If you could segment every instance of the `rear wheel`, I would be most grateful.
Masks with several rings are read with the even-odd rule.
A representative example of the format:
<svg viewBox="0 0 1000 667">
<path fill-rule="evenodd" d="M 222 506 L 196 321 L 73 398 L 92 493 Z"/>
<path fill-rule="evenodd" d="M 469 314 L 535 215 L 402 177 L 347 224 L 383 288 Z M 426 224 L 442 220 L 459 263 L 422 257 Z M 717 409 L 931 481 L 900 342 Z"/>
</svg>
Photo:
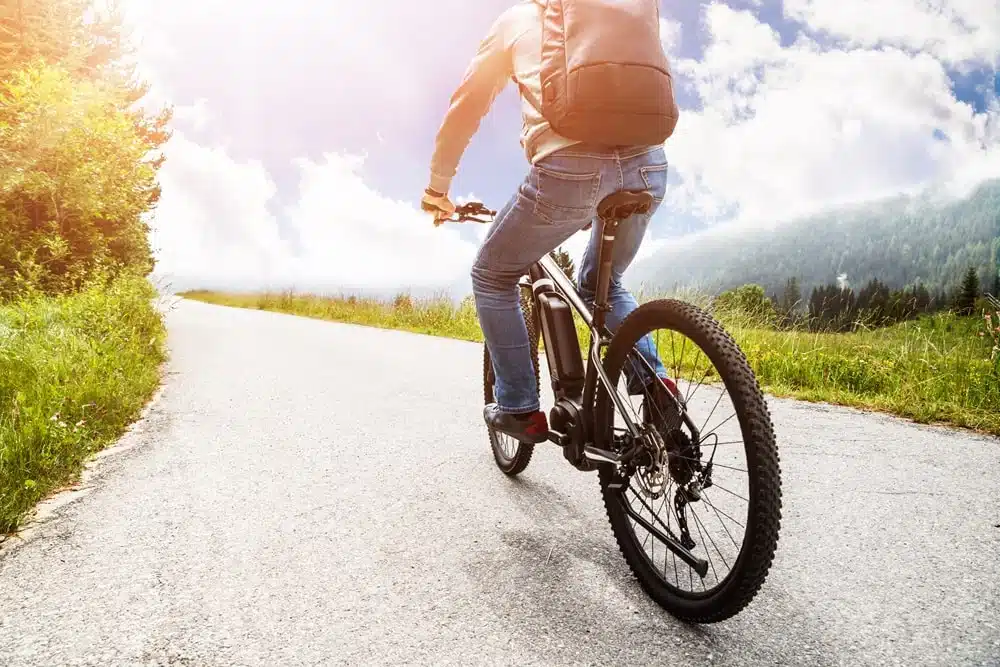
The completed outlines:
<svg viewBox="0 0 1000 667">
<path fill-rule="evenodd" d="M 529 463 L 534 449 L 534 444 L 520 442 L 508 435 L 499 433 L 487 425 L 492 450 L 497 466 L 507 475 L 514 476 L 523 471 Z M 520 302 L 522 312 L 527 329 L 532 362 L 536 381 L 536 390 L 540 390 L 539 359 L 538 348 L 539 344 L 538 323 L 533 306 L 530 289 L 522 288 Z M 494 386 L 495 377 L 488 348 L 484 343 L 484 404 L 494 403 Z"/>
<path fill-rule="evenodd" d="M 779 457 L 768 409 L 751 367 L 733 340 L 711 316 L 692 305 L 673 300 L 660 300 L 643 304 L 623 321 L 607 349 L 604 363 L 611 383 L 618 388 L 633 421 L 643 426 L 643 454 L 627 466 L 604 465 L 598 472 L 606 510 L 621 553 L 644 590 L 667 611 L 684 620 L 703 623 L 719 622 L 735 615 L 753 600 L 766 577 L 777 547 L 781 513 L 781 489 Z M 648 378 L 648 369 L 635 349 L 640 340 L 651 342 L 683 401 L 680 407 L 662 389 L 657 397 L 651 385 L 628 397 L 624 369 L 637 369 Z M 595 427 L 623 449 L 630 439 L 610 395 L 601 385 L 596 398 Z M 702 576 L 665 545 L 669 539 L 682 544 L 705 564 Z M 679 411 L 685 412 L 697 430 L 697 438 L 688 424 L 677 422 Z M 720 406 L 726 398 L 732 409 Z"/>
</svg>

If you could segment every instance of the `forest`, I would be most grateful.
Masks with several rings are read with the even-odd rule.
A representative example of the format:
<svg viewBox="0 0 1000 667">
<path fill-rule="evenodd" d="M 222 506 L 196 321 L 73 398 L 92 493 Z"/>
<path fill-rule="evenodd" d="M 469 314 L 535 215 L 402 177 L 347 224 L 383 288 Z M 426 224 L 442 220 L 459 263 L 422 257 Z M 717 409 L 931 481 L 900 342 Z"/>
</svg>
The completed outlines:
<svg viewBox="0 0 1000 667">
<path fill-rule="evenodd" d="M 1000 179 L 982 183 L 965 199 L 940 203 L 927 195 L 915 197 L 904 196 L 775 225 L 765 229 L 736 229 L 716 228 L 677 240 L 633 268 L 631 281 L 642 283 L 647 290 L 664 291 L 693 288 L 714 294 L 745 284 L 760 284 L 768 294 L 781 294 L 793 277 L 806 299 L 817 288 L 839 287 L 883 289 L 872 284 L 872 280 L 890 289 L 924 291 L 942 305 L 954 299 L 971 266 L 982 289 L 1000 297 Z"/>
</svg>

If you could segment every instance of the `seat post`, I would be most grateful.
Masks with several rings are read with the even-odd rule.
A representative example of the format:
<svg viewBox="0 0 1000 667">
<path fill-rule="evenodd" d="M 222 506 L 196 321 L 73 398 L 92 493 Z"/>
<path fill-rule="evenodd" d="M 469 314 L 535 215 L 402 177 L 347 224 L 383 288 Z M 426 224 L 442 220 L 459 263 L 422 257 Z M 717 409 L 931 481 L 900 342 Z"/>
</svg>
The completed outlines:
<svg viewBox="0 0 1000 667">
<path fill-rule="evenodd" d="M 608 295 L 610 284 L 613 259 L 613 250 L 618 223 L 614 217 L 600 218 L 602 236 L 598 256 L 598 273 L 594 309 L 594 323 L 598 331 L 604 327 L 606 318 L 606 313 L 610 311 L 610 307 L 608 303 Z"/>
<path fill-rule="evenodd" d="M 610 286 L 613 258 L 614 241 L 619 223 L 637 214 L 645 214 L 650 211 L 653 203 L 653 195 L 647 191 L 633 191 L 621 190 L 608 195 L 598 203 L 597 210 L 599 220 L 601 224 L 601 240 L 598 257 L 599 264 L 593 318 L 594 324 L 599 330 L 604 328 L 607 312 L 611 311 L 607 300 Z"/>
</svg>

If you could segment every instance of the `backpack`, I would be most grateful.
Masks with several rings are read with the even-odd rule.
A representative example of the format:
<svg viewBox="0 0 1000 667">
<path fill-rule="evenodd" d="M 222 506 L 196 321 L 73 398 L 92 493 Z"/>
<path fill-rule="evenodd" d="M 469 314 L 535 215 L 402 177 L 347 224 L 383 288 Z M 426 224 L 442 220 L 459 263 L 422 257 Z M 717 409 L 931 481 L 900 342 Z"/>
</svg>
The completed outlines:
<svg viewBox="0 0 1000 667">
<path fill-rule="evenodd" d="M 662 143 L 673 134 L 678 118 L 669 63 L 660 40 L 659 0 L 547 0 L 542 10 L 541 85 L 542 95 L 541 106 L 528 98 L 557 133 L 571 140 L 606 146 L 649 146 Z"/>
</svg>

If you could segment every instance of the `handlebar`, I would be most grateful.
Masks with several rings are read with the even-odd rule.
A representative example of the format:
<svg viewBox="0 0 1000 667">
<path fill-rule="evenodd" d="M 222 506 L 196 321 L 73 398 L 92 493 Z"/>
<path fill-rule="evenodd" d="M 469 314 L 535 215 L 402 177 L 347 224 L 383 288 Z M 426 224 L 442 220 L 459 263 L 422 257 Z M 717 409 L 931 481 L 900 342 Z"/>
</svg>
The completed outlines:
<svg viewBox="0 0 1000 667">
<path fill-rule="evenodd" d="M 496 212 L 487 208 L 480 202 L 469 202 L 469 203 L 457 206 L 454 214 L 459 217 L 435 218 L 434 225 L 439 226 L 445 222 L 464 222 L 469 221 L 487 224 L 493 221 Z M 482 219 L 475 216 L 485 215 L 490 216 L 490 219 Z"/>
</svg>

